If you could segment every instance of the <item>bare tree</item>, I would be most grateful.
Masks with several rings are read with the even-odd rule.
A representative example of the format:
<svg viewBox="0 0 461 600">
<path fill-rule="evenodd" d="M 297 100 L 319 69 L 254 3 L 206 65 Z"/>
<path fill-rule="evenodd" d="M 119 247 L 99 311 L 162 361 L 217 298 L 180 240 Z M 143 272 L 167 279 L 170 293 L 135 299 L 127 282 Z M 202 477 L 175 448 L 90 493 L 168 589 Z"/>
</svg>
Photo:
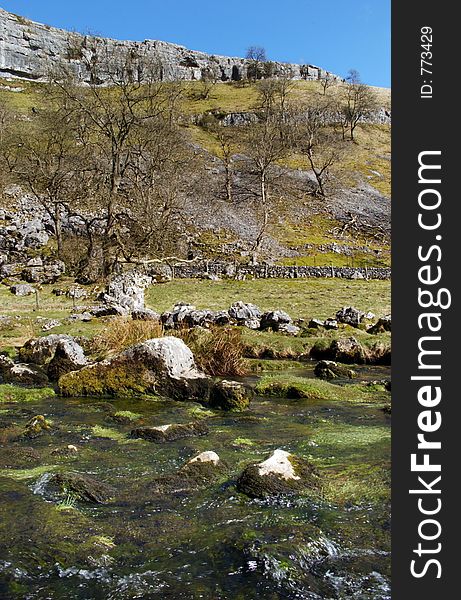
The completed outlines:
<svg viewBox="0 0 461 600">
<path fill-rule="evenodd" d="M 287 73 L 275 79 L 269 79 L 258 82 L 257 87 L 258 95 L 257 108 L 263 111 L 264 115 L 270 116 L 277 113 L 283 118 L 286 114 L 291 93 L 294 87 L 294 83 L 291 78 L 291 74 Z"/>
<path fill-rule="evenodd" d="M 336 78 L 330 73 L 328 72 L 323 72 L 319 79 L 323 91 L 323 95 L 325 96 L 328 89 L 334 86 L 337 82 Z"/>
<path fill-rule="evenodd" d="M 77 181 L 77 173 L 82 169 L 83 159 L 83 148 L 78 145 L 77 138 L 64 112 L 52 103 L 35 114 L 32 124 L 26 132 L 12 137 L 5 157 L 10 171 L 21 186 L 43 207 L 53 223 L 57 245 L 57 254 L 61 259 L 63 245 L 62 222 L 71 205 L 78 200 L 79 188 Z"/>
<path fill-rule="evenodd" d="M 113 270 L 120 249 L 116 231 L 121 218 L 125 218 L 127 198 L 124 187 L 126 178 L 135 160 L 141 134 L 166 123 L 171 129 L 175 122 L 175 113 L 179 92 L 175 86 L 168 86 L 159 81 L 158 65 L 141 56 L 132 55 L 121 57 L 100 56 L 95 58 L 92 54 L 92 59 L 87 65 L 91 84 L 85 88 L 77 85 L 70 79 L 62 75 L 54 78 L 54 89 L 57 100 L 62 107 L 78 136 L 78 142 L 82 147 L 91 149 L 92 164 L 90 168 L 98 175 L 93 181 L 94 187 L 92 195 L 95 212 L 99 215 L 97 221 L 93 222 L 93 228 L 97 227 L 101 241 L 103 261 L 102 272 L 105 277 Z M 108 77 L 112 86 L 101 87 L 100 82 Z M 164 136 L 167 129 L 162 128 Z M 160 145 L 166 140 L 162 137 Z"/>
<path fill-rule="evenodd" d="M 361 120 L 375 111 L 378 107 L 378 101 L 373 89 L 361 82 L 359 73 L 355 70 L 350 70 L 342 93 L 340 108 L 340 117 L 343 129 L 343 137 L 345 137 L 345 130 L 349 130 L 350 138 L 353 142 L 355 129 Z"/>
<path fill-rule="evenodd" d="M 247 49 L 245 57 L 248 61 L 247 76 L 249 80 L 254 81 L 261 79 L 264 73 L 264 65 L 267 61 L 267 57 L 266 52 L 264 48 L 260 46 L 251 46 Z"/>
<path fill-rule="evenodd" d="M 197 86 L 196 93 L 196 97 L 201 100 L 206 100 L 209 96 L 214 87 L 216 86 L 219 80 L 219 76 L 215 69 L 210 66 L 202 69 L 201 74 L 201 78 Z"/>
<path fill-rule="evenodd" d="M 333 119 L 333 105 L 321 97 L 311 99 L 309 104 L 301 108 L 301 114 L 296 117 L 297 125 L 296 130 L 298 149 L 306 156 L 316 180 L 316 194 L 324 198 L 326 194 L 326 185 L 330 178 L 333 166 L 342 158 L 342 146 L 341 141 L 332 123 Z"/>
<path fill-rule="evenodd" d="M 273 200 L 271 193 L 274 181 L 281 175 L 276 163 L 287 155 L 290 147 L 288 141 L 289 137 L 285 131 L 287 127 L 285 122 L 279 113 L 274 113 L 269 117 L 259 122 L 247 126 L 242 132 L 243 146 L 249 165 L 249 176 L 255 180 L 255 188 L 253 192 L 253 203 L 256 209 L 258 221 L 258 230 L 253 248 L 253 260 L 256 262 L 266 235 L 273 206 Z"/>
</svg>

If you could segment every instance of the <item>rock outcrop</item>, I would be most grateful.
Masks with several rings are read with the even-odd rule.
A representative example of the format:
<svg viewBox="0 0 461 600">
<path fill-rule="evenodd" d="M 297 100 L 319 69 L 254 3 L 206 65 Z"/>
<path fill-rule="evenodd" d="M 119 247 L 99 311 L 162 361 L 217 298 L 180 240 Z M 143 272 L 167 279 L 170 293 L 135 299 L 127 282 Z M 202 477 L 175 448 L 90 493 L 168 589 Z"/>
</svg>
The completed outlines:
<svg viewBox="0 0 461 600">
<path fill-rule="evenodd" d="M 318 377 L 322 379 L 328 379 L 343 378 L 350 379 L 356 376 L 356 373 L 351 369 L 334 361 L 322 360 L 315 366 L 314 370 L 314 374 Z"/>
<path fill-rule="evenodd" d="M 242 58 L 212 55 L 197 51 L 193 51 L 179 45 L 156 40 L 132 41 L 122 41 L 70 32 L 34 22 L 0 9 L 0 18 L 2 29 L 0 40 L 0 76 L 38 81 L 45 80 L 50 69 L 57 69 L 64 66 L 83 82 L 89 82 L 91 77 L 87 65 L 96 62 L 98 58 L 110 56 L 113 61 L 123 63 L 129 56 L 134 62 L 135 71 L 136 63 L 146 58 L 157 66 L 160 79 L 171 81 L 176 80 L 199 80 L 211 74 L 219 81 L 237 81 L 247 78 L 250 61 Z M 315 80 L 327 73 L 315 65 L 302 65 L 279 63 L 272 63 L 272 71 L 276 74 L 289 73 L 295 79 Z M 97 74 L 101 85 L 111 81 L 111 72 L 103 70 Z"/>
<path fill-rule="evenodd" d="M 72 371 L 76 371 L 84 367 L 88 364 L 88 361 L 81 346 L 74 340 L 60 340 L 56 347 L 54 355 L 48 366 L 48 375 L 50 379 L 56 381 L 63 375 Z"/>
<path fill-rule="evenodd" d="M 29 339 L 19 351 L 19 356 L 24 362 L 31 363 L 38 365 L 44 365 L 50 362 L 53 357 L 54 357 L 57 346 L 61 341 L 72 342 L 74 341 L 71 335 L 64 334 L 52 334 L 42 337 Z"/>
</svg>

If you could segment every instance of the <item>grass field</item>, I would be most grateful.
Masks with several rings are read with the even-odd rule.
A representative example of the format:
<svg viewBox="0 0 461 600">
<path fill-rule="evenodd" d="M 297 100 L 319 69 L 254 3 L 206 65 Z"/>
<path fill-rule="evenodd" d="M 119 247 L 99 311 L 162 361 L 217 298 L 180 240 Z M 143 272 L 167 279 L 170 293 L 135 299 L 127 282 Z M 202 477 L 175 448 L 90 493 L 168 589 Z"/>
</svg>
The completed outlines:
<svg viewBox="0 0 461 600">
<path fill-rule="evenodd" d="M 390 281 L 376 281 L 329 279 L 229 281 L 210 281 L 178 279 L 168 283 L 151 286 L 147 291 L 145 304 L 159 312 L 171 309 L 175 303 L 180 301 L 192 303 L 198 308 L 225 309 L 238 300 L 255 303 L 263 310 L 281 309 L 287 312 L 294 318 L 331 318 L 341 306 L 353 305 L 364 311 L 371 311 L 378 316 L 390 313 Z M 92 337 L 107 327 L 107 321 L 95 319 L 89 323 L 67 322 L 66 318 L 74 311 L 72 300 L 64 296 L 57 297 L 50 292 L 54 286 L 43 286 L 39 293 L 39 306 L 37 310 L 35 296 L 17 297 L 10 293 L 7 287 L 0 286 L 0 314 L 14 317 L 13 325 L 0 329 L 0 349 L 13 348 L 23 344 L 28 338 L 49 333 L 67 333 L 72 335 Z M 272 345 L 277 348 L 300 346 L 305 342 L 299 339 L 269 333 L 244 330 L 245 341 L 261 345 Z M 42 332 L 44 321 L 57 318 L 62 324 L 48 332 Z M 357 330 L 354 334 L 360 337 L 374 337 Z M 88 304 L 96 303 L 93 299 L 87 299 Z"/>
</svg>

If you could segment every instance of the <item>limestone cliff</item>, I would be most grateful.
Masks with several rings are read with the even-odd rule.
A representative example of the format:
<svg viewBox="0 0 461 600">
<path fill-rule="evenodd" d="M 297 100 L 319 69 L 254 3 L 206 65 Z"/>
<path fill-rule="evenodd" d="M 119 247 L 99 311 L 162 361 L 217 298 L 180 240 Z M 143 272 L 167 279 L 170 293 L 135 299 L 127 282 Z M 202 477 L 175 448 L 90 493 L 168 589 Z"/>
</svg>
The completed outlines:
<svg viewBox="0 0 461 600">
<path fill-rule="evenodd" d="M 64 64 L 73 71 L 82 82 L 89 81 L 89 71 L 86 65 L 99 56 L 108 56 L 116 60 L 129 56 L 134 57 L 147 57 L 153 60 L 159 65 L 161 78 L 165 80 L 200 80 L 204 73 L 213 72 L 218 80 L 225 81 L 246 79 L 249 61 L 241 58 L 212 55 L 202 52 L 189 50 L 182 46 L 157 40 L 133 41 L 124 41 L 92 36 L 86 36 L 37 23 L 5 11 L 0 8 L 0 77 L 17 78 L 38 81 L 44 80 L 52 69 Z M 281 63 L 272 63 L 275 74 L 289 72 L 293 79 L 302 79 L 315 80 L 324 75 L 325 71 L 318 66 Z M 109 75 L 105 78 L 103 73 L 100 84 L 108 83 Z"/>
</svg>

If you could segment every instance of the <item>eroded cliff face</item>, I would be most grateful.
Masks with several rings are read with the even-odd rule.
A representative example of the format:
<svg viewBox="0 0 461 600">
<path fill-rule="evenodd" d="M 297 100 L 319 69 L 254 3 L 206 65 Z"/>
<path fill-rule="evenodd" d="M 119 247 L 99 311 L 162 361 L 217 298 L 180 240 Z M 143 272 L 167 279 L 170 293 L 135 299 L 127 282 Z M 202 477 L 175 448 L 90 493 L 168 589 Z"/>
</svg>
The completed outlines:
<svg viewBox="0 0 461 600">
<path fill-rule="evenodd" d="M 17 78 L 38 81 L 46 80 L 48 73 L 63 65 L 69 69 L 83 82 L 90 82 L 90 69 L 87 67 L 100 57 L 109 57 L 114 61 L 122 61 L 129 56 L 134 62 L 145 57 L 154 61 L 158 66 L 160 77 L 165 80 L 200 80 L 206 74 L 212 73 L 215 78 L 222 81 L 241 80 L 247 77 L 249 61 L 241 58 L 210 55 L 203 52 L 189 50 L 183 46 L 156 40 L 146 40 L 142 42 L 124 41 L 83 35 L 40 24 L 0 9 L 0 76 L 8 78 Z M 275 75 L 288 71 L 293 79 L 317 80 L 327 72 L 317 66 L 280 63 L 271 63 Z M 98 73 L 101 84 L 109 83 L 111 76 L 109 72 Z"/>
</svg>

